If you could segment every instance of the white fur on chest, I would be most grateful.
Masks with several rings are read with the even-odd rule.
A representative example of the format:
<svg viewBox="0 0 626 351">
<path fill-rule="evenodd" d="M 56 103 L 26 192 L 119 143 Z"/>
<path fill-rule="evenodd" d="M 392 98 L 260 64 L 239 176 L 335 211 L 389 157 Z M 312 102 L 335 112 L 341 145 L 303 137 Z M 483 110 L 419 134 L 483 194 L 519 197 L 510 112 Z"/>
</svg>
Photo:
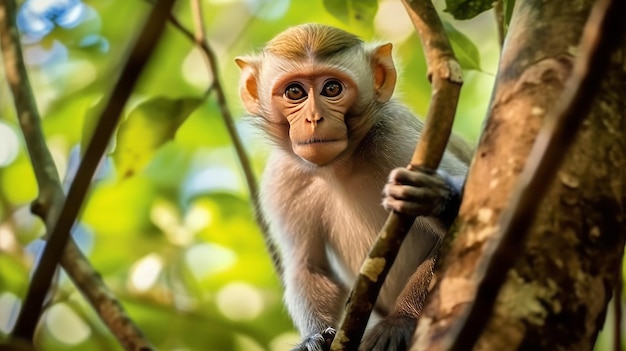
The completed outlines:
<svg viewBox="0 0 626 351">
<path fill-rule="evenodd" d="M 388 215 L 387 211 L 382 208 L 380 195 L 383 183 L 379 184 L 364 179 L 354 181 L 341 187 L 327 190 L 333 192 L 325 213 L 332 218 L 328 218 L 330 231 L 327 233 L 326 252 L 331 268 L 347 289 L 351 288 L 363 261 L 369 252 Z M 420 253 L 419 246 L 421 241 L 424 228 L 427 224 L 422 219 L 416 223 L 407 237 L 396 260 L 400 264 L 395 264 L 387 278 L 379 296 L 378 305 L 384 310 L 388 311 L 392 310 L 397 297 L 416 268 L 425 258 Z"/>
<path fill-rule="evenodd" d="M 329 230 L 326 237 L 327 251 L 332 266 L 343 282 L 350 284 L 356 276 L 365 257 L 369 251 L 388 213 L 381 207 L 380 190 L 366 184 L 357 184 L 347 187 L 329 189 L 332 193 L 332 200 L 327 205 L 329 211 L 326 212 Z"/>
<path fill-rule="evenodd" d="M 327 262 L 318 262 L 321 266 L 328 265 L 335 277 L 339 279 L 346 289 L 350 289 L 363 261 L 389 214 L 381 206 L 381 193 L 388 171 L 378 169 L 360 172 L 366 176 L 342 176 L 334 173 L 333 169 L 319 169 L 314 172 L 309 172 L 305 169 L 278 163 L 266 169 L 262 191 L 262 206 L 269 220 L 273 238 L 278 241 L 281 247 L 288 246 L 302 240 L 299 236 L 308 236 L 307 242 L 315 242 L 322 245 Z M 397 296 L 419 264 L 425 259 L 428 252 L 424 238 L 432 235 L 434 228 L 424 219 L 418 219 L 405 241 L 379 296 L 378 305 L 388 311 L 392 310 Z M 285 255 L 284 260 L 291 261 L 291 257 Z M 285 262 L 299 266 L 299 262 Z"/>
</svg>

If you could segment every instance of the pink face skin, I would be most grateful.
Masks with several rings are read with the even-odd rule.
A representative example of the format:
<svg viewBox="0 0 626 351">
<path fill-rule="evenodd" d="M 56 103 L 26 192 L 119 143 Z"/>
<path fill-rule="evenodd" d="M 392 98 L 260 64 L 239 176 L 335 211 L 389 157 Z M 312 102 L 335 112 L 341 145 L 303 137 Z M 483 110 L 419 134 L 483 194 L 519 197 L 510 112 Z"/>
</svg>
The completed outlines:
<svg viewBox="0 0 626 351">
<path fill-rule="evenodd" d="M 277 80 L 272 91 L 273 105 L 290 124 L 289 135 L 294 153 L 305 160 L 319 166 L 323 166 L 331 162 L 339 156 L 348 146 L 348 133 L 344 117 L 357 98 L 358 90 L 352 78 L 337 70 L 328 67 L 318 68 L 313 67 L 309 70 L 300 71 L 296 74 L 287 74 Z"/>
</svg>

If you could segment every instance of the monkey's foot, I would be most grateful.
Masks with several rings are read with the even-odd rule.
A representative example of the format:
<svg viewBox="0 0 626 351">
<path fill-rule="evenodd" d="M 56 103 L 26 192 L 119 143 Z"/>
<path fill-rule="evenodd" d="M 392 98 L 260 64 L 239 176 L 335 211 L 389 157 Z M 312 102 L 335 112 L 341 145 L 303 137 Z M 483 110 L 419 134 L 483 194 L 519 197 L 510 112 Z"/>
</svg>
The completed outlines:
<svg viewBox="0 0 626 351">
<path fill-rule="evenodd" d="M 336 333 L 335 329 L 330 327 L 320 333 L 312 334 L 307 337 L 291 351 L 326 351 L 330 350 L 330 347 Z"/>
<path fill-rule="evenodd" d="M 417 324 L 417 319 L 412 317 L 395 315 L 385 318 L 366 334 L 359 348 L 359 351 L 404 351 L 409 349 L 412 337 Z"/>
</svg>

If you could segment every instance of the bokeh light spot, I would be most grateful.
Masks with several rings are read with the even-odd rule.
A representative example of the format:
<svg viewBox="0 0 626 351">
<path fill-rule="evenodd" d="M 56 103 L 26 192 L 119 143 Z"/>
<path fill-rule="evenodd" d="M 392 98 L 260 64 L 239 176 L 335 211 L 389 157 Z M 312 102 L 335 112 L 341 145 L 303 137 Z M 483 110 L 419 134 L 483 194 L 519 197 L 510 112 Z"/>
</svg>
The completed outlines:
<svg viewBox="0 0 626 351">
<path fill-rule="evenodd" d="M 215 5 L 222 5 L 235 3 L 239 1 L 240 0 L 205 0 L 209 3 Z"/>
<path fill-rule="evenodd" d="M 182 197 L 186 201 L 200 195 L 216 192 L 227 192 L 240 193 L 242 188 L 240 176 L 229 167 L 211 166 L 192 173 L 183 184 Z"/>
<path fill-rule="evenodd" d="M 204 243 L 195 245 L 188 249 L 185 255 L 185 260 L 195 279 L 200 280 L 209 275 L 218 273 L 226 270 L 233 266 L 237 259 L 236 254 L 231 250 L 222 246 L 210 243 Z"/>
<path fill-rule="evenodd" d="M 214 219 L 214 215 L 209 208 L 200 204 L 195 202 L 185 216 L 184 221 L 184 225 L 189 229 L 195 232 L 199 231 L 207 227 L 213 223 Z"/>
<path fill-rule="evenodd" d="M 188 83 L 197 88 L 204 90 L 208 88 L 213 79 L 213 75 L 208 70 L 203 53 L 198 48 L 194 47 L 185 58 L 181 68 L 183 77 Z"/>
<path fill-rule="evenodd" d="M 75 345 L 84 341 L 91 335 L 91 329 L 88 324 L 64 303 L 57 303 L 51 307 L 46 314 L 45 325 L 53 337 L 66 344 Z"/>
<path fill-rule="evenodd" d="M 398 1 L 384 0 L 386 1 L 380 1 L 378 10 L 374 19 L 374 24 L 376 32 L 381 37 L 396 44 L 400 44 L 409 38 L 415 31 L 413 24 L 408 15 L 402 2 Z"/>
<path fill-rule="evenodd" d="M 297 333 L 293 332 L 287 332 L 279 335 L 273 339 L 270 343 L 270 350 L 275 351 L 287 351 L 292 350 L 294 346 L 300 342 L 300 337 Z"/>
<path fill-rule="evenodd" d="M 246 351 L 263 351 L 265 350 L 258 342 L 251 338 L 247 336 L 238 334 L 240 335 L 235 335 L 235 342 L 236 348 L 237 350 Z"/>
<path fill-rule="evenodd" d="M 51 47 L 45 47 L 41 45 L 32 45 L 24 48 L 24 55 L 26 62 L 30 65 L 40 66 L 50 64 L 58 64 L 66 62 L 69 56 L 67 47 L 57 40 L 53 40 Z"/>
<path fill-rule="evenodd" d="M 19 140 L 15 131 L 5 123 L 0 122 L 0 167 L 2 167 L 10 164 L 14 161 L 18 154 L 19 148 Z"/>
<path fill-rule="evenodd" d="M 156 282 L 163 268 L 163 260 L 158 254 L 152 253 L 137 261 L 131 268 L 131 273 L 129 283 L 130 285 L 128 289 L 139 292 L 144 292 L 150 289 Z"/>
<path fill-rule="evenodd" d="M 0 294 L 0 331 L 7 334 L 12 330 L 18 316 L 21 303 L 20 299 L 14 294 L 10 292 L 4 292 Z"/>
<path fill-rule="evenodd" d="M 244 3 L 250 12 L 252 14 L 256 17 L 265 20 L 274 20 L 279 18 L 285 15 L 290 5 L 291 0 L 244 0 Z"/>
<path fill-rule="evenodd" d="M 220 290 L 217 295 L 217 306 L 221 313 L 232 320 L 239 321 L 251 320 L 257 317 L 262 311 L 264 307 L 264 301 L 258 289 L 248 283 L 240 282 L 235 282 L 227 285 Z"/>
</svg>

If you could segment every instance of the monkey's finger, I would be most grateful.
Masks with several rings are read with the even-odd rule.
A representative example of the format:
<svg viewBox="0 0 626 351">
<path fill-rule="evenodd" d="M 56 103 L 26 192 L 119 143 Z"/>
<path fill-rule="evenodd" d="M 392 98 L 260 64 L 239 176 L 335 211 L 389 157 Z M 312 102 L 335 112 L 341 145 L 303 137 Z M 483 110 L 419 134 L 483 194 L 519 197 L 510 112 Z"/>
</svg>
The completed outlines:
<svg viewBox="0 0 626 351">
<path fill-rule="evenodd" d="M 426 204 L 409 201 L 399 200 L 392 197 L 388 197 L 383 200 L 383 205 L 386 210 L 393 211 L 413 216 L 428 216 L 437 211 L 433 208 L 431 204 Z"/>
<path fill-rule="evenodd" d="M 434 190 L 432 188 L 422 187 L 417 187 L 409 185 L 393 184 L 387 184 L 384 189 L 384 195 L 390 197 L 401 200 L 409 200 L 414 202 L 418 202 L 427 203 L 439 198 L 445 197 L 447 195 L 443 192 Z"/>
<path fill-rule="evenodd" d="M 389 176 L 389 183 L 403 184 L 408 185 L 412 185 L 418 187 L 436 187 L 441 188 L 446 187 L 446 183 L 442 177 L 435 173 L 430 174 L 422 171 L 415 171 L 404 168 L 397 168 L 392 170 Z"/>
</svg>

